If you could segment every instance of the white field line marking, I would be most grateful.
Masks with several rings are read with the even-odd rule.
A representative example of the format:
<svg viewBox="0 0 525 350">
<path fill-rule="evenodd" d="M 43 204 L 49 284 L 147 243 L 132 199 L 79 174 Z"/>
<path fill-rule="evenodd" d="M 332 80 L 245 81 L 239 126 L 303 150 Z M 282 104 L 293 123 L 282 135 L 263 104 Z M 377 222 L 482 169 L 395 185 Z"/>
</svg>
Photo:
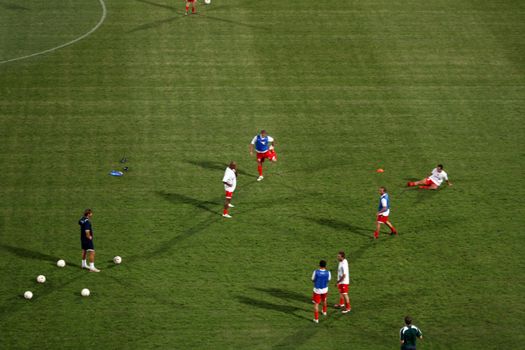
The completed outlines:
<svg viewBox="0 0 525 350">
<path fill-rule="evenodd" d="M 28 55 L 10 59 L 2 61 L 0 61 L 0 65 L 7 63 L 26 59 L 56 51 L 65 47 L 76 43 L 84 39 L 93 33 L 102 25 L 106 18 L 107 13 L 106 6 L 104 0 L 98 0 L 101 6 L 102 10 L 102 15 L 99 21 L 91 30 L 79 37 L 73 40 L 61 45 L 39 52 Z"/>
</svg>

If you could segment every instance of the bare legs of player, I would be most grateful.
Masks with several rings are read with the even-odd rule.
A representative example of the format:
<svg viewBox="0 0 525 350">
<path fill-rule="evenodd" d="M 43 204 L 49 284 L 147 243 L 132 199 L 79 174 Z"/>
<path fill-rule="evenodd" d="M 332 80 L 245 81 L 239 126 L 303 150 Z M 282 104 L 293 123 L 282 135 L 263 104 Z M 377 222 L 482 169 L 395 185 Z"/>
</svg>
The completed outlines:
<svg viewBox="0 0 525 350">
<path fill-rule="evenodd" d="M 409 187 L 418 186 L 423 189 L 433 190 L 437 190 L 438 188 L 438 186 L 434 184 L 428 185 L 426 185 L 426 179 L 422 179 L 422 180 L 414 182 L 409 182 L 408 185 Z"/>
</svg>

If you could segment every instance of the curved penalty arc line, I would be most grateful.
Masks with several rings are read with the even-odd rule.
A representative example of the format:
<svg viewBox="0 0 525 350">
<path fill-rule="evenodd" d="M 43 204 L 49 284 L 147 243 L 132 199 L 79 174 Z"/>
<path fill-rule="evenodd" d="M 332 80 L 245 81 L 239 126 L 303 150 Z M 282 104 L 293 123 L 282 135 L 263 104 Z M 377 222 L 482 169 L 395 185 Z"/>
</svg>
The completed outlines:
<svg viewBox="0 0 525 350">
<path fill-rule="evenodd" d="M 56 51 L 63 48 L 74 44 L 84 39 L 93 33 L 102 25 L 106 18 L 107 12 L 106 6 L 104 0 L 98 0 L 100 4 L 102 10 L 102 14 L 98 22 L 94 27 L 84 34 L 68 42 L 52 48 L 46 50 L 31 54 L 2 61 L 0 61 L 0 65 L 3 64 L 22 60 L 49 53 Z"/>
</svg>

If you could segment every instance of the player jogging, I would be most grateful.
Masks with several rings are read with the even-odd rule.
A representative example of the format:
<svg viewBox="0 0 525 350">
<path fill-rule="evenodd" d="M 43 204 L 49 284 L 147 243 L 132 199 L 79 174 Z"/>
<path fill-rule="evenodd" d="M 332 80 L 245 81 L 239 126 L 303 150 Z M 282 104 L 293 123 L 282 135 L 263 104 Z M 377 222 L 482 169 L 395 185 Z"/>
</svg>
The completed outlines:
<svg viewBox="0 0 525 350">
<path fill-rule="evenodd" d="M 351 307 L 349 295 L 348 295 L 350 280 L 348 261 L 346 260 L 344 251 L 340 251 L 337 256 L 337 260 L 339 261 L 338 268 L 338 274 L 337 285 L 340 295 L 340 299 L 339 304 L 334 305 L 335 308 L 344 308 L 341 313 L 347 313 L 351 311 Z"/>
<path fill-rule="evenodd" d="M 277 161 L 277 156 L 274 149 L 274 145 L 275 143 L 273 138 L 267 134 L 265 130 L 261 130 L 260 134 L 256 135 L 252 140 L 249 146 L 250 148 L 250 155 L 254 156 L 253 155 L 254 146 L 255 148 L 258 166 L 258 170 L 259 176 L 257 182 L 263 180 L 263 169 L 262 165 L 265 159 L 269 159 L 272 163 Z"/>
<path fill-rule="evenodd" d="M 321 260 L 319 263 L 319 269 L 315 270 L 312 275 L 312 280 L 314 285 L 313 292 L 312 300 L 314 304 L 314 317 L 313 321 L 316 323 L 319 323 L 319 305 L 322 301 L 323 304 L 322 309 L 322 315 L 327 315 L 327 303 L 328 283 L 331 279 L 331 275 L 330 271 L 326 270 L 326 264 L 327 264 L 325 260 Z"/>
<path fill-rule="evenodd" d="M 420 186 L 418 187 L 422 189 L 437 190 L 443 182 L 443 181 L 447 181 L 448 186 L 452 186 L 452 183 L 449 181 L 447 173 L 443 169 L 443 164 L 438 164 L 436 168 L 434 168 L 427 178 L 416 182 L 408 182 L 407 185 L 409 187 Z"/>
<path fill-rule="evenodd" d="M 190 5 L 191 3 L 192 10 L 192 14 L 194 14 L 196 13 L 196 9 L 195 5 L 197 1 L 195 0 L 186 0 L 186 10 L 185 15 L 188 15 L 188 13 Z"/>
<path fill-rule="evenodd" d="M 225 192 L 226 197 L 224 206 L 223 215 L 222 216 L 226 218 L 232 218 L 228 211 L 229 209 L 235 207 L 231 203 L 232 195 L 235 190 L 237 181 L 236 178 L 237 177 L 236 172 L 237 166 L 235 162 L 231 161 L 229 165 L 226 169 L 224 174 L 223 181 Z"/>
<path fill-rule="evenodd" d="M 91 224 L 90 219 L 93 215 L 92 209 L 85 209 L 83 217 L 79 221 L 81 236 L 82 262 L 81 269 L 87 269 L 92 272 L 100 272 L 100 270 L 96 268 L 94 264 L 95 252 L 93 241 L 93 230 Z M 89 266 L 87 265 L 86 260 L 86 256 L 89 252 Z"/>
<path fill-rule="evenodd" d="M 374 233 L 374 238 L 378 240 L 380 229 L 381 224 L 386 224 L 391 230 L 390 235 L 398 235 L 397 231 L 388 219 L 390 211 L 390 203 L 389 196 L 385 187 L 380 187 L 379 189 L 380 197 L 376 223 L 376 229 Z"/>
<path fill-rule="evenodd" d="M 400 338 L 401 350 L 416 350 L 416 342 L 418 338 L 422 340 L 423 336 L 422 333 L 418 327 L 412 325 L 412 320 L 410 316 L 406 316 L 404 320 L 405 326 L 400 329 Z"/>
</svg>

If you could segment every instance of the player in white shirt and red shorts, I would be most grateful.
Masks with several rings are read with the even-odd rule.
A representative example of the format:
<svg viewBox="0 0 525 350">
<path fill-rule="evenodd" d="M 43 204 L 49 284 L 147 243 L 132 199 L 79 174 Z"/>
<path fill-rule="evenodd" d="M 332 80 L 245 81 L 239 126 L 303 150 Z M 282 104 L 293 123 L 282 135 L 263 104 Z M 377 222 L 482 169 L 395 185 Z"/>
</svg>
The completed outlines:
<svg viewBox="0 0 525 350">
<path fill-rule="evenodd" d="M 340 295 L 340 299 L 339 304 L 334 305 L 335 308 L 343 308 L 342 313 L 347 313 L 351 311 L 350 299 L 348 294 L 350 281 L 348 262 L 345 257 L 345 253 L 342 251 L 340 251 L 337 256 L 339 262 L 338 267 L 338 277 L 336 282 Z"/>
<path fill-rule="evenodd" d="M 194 14 L 196 13 L 196 9 L 195 5 L 197 1 L 195 0 L 186 0 L 186 8 L 185 15 L 188 15 L 188 13 L 190 5 L 191 3 L 192 10 L 192 14 Z"/>
<path fill-rule="evenodd" d="M 222 217 L 229 218 L 233 217 L 229 214 L 229 208 L 235 207 L 231 204 L 231 200 L 236 187 L 237 167 L 236 163 L 233 160 L 226 169 L 222 180 L 224 185 L 225 191 L 225 202 Z"/>
<path fill-rule="evenodd" d="M 437 190 L 443 182 L 443 181 L 447 182 L 448 186 L 452 186 L 452 183 L 448 180 L 448 175 L 443 169 L 443 164 L 438 164 L 436 168 L 434 168 L 428 177 L 422 180 L 414 182 L 408 182 L 407 185 L 409 187 L 420 186 L 418 187 L 422 189 Z"/>
</svg>

